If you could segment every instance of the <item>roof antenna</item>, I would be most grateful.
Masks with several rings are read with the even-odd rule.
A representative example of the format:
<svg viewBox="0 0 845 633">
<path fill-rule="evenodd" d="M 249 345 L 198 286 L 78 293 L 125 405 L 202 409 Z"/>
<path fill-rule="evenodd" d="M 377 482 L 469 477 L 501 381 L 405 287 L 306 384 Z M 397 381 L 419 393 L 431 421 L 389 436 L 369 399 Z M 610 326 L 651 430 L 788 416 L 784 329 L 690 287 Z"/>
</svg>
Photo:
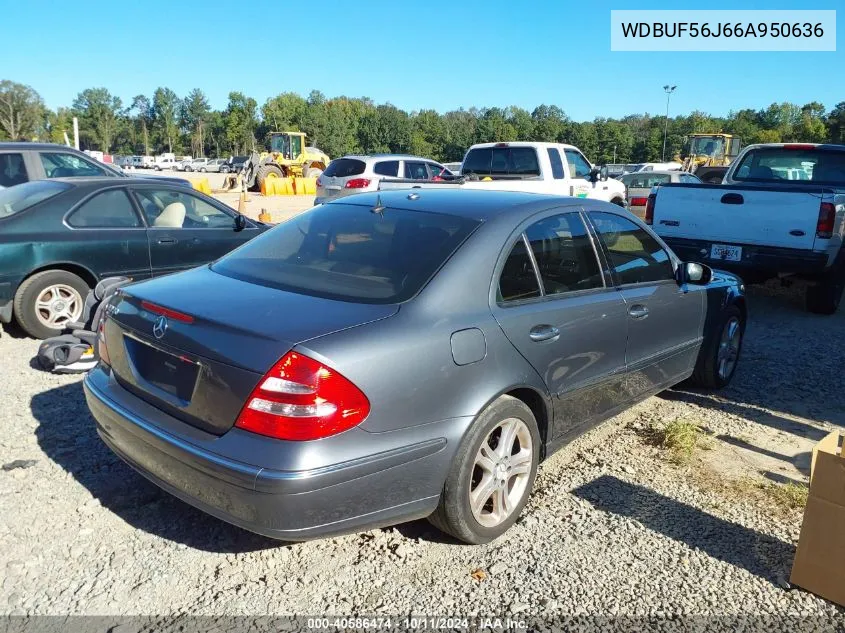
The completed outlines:
<svg viewBox="0 0 845 633">
<path fill-rule="evenodd" d="M 371 208 L 371 212 L 374 213 L 380 214 L 384 211 L 386 207 L 382 202 L 379 194 L 377 194 L 377 199 L 374 206 Z"/>
</svg>

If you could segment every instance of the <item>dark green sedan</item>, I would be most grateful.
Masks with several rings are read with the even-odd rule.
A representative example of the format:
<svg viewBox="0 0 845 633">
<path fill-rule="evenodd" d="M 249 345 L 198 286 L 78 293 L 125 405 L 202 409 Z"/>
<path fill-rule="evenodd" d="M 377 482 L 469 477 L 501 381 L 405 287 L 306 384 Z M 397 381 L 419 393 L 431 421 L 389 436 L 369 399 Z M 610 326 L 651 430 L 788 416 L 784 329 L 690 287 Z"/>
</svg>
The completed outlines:
<svg viewBox="0 0 845 633">
<path fill-rule="evenodd" d="M 108 276 L 125 275 L 137 280 L 184 270 L 211 262 L 267 229 L 267 225 L 246 218 L 219 201 L 182 186 L 153 179 L 124 179 L 99 177 L 34 181 L 0 190 L 0 321 L 8 323 L 14 319 L 30 336 L 44 339 L 62 331 L 67 323 L 79 320 L 85 297 L 98 280 Z"/>
</svg>

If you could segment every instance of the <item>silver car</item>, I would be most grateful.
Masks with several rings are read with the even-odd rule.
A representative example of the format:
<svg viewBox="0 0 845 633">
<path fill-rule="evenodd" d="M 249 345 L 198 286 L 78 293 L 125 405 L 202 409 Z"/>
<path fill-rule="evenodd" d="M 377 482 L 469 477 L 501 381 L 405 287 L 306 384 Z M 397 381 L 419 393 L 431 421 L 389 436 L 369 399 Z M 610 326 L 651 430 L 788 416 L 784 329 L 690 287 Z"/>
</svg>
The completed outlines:
<svg viewBox="0 0 845 633">
<path fill-rule="evenodd" d="M 380 181 L 386 179 L 410 179 L 426 181 L 438 178 L 445 174 L 452 174 L 443 165 L 430 159 L 409 155 L 382 154 L 378 155 L 350 155 L 332 161 L 317 181 L 315 204 L 318 204 L 352 194 L 378 190 Z"/>
<path fill-rule="evenodd" d="M 679 259 L 647 226 L 616 205 L 596 200 L 525 193 L 423 189 L 362 194 L 323 204 L 265 232 L 214 263 L 127 286 L 110 303 L 100 327 L 99 364 L 83 381 L 100 437 L 122 459 L 165 490 L 215 516 L 258 533 L 286 540 L 302 540 L 428 517 L 438 527 L 467 542 L 482 543 L 500 536 L 515 522 L 527 502 L 540 461 L 579 434 L 637 402 L 686 379 L 711 389 L 726 386 L 737 367 L 746 320 L 744 289 L 738 277 Z"/>
<path fill-rule="evenodd" d="M 657 185 L 671 183 L 703 184 L 701 180 L 693 174 L 680 171 L 644 171 L 621 175 L 618 179 L 626 186 L 626 197 L 628 201 L 628 209 L 641 219 L 645 218 L 647 200 L 652 188 Z"/>
<path fill-rule="evenodd" d="M 221 170 L 221 166 L 228 161 L 225 159 L 213 159 L 208 161 L 204 165 L 200 165 L 196 171 L 202 172 L 206 172 L 219 173 Z"/>
</svg>

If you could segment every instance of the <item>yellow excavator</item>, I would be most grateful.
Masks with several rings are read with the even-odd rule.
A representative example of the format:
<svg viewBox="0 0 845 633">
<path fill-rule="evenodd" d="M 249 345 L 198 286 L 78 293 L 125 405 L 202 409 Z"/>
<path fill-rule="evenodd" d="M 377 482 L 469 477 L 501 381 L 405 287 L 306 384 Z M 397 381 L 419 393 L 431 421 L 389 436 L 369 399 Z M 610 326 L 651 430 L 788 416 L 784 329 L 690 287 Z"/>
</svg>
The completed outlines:
<svg viewBox="0 0 845 633">
<path fill-rule="evenodd" d="M 689 143 L 686 157 L 682 159 L 680 156 L 675 157 L 675 161 L 683 163 L 682 170 L 694 174 L 704 182 L 717 184 L 721 183 L 729 165 L 738 154 L 741 148 L 741 139 L 735 135 L 720 133 L 715 134 L 693 134 L 688 137 Z"/>
<path fill-rule="evenodd" d="M 270 134 L 270 152 L 254 152 L 245 163 L 241 175 L 241 184 L 249 190 L 260 190 L 264 181 L 270 178 L 298 177 L 315 178 L 320 176 L 330 161 L 329 156 L 317 148 L 305 146 L 306 133 L 287 131 L 285 132 L 274 132 Z M 223 188 L 231 189 L 237 185 L 236 178 L 229 178 Z"/>
</svg>

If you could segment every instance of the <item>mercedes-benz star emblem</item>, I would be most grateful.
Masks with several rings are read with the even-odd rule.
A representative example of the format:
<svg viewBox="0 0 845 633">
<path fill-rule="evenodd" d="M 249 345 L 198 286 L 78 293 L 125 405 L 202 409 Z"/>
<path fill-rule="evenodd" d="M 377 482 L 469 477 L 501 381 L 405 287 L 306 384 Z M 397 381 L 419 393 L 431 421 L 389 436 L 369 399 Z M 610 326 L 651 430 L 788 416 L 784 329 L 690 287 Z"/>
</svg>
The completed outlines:
<svg viewBox="0 0 845 633">
<path fill-rule="evenodd" d="M 156 339 L 160 339 L 165 335 L 168 325 L 166 317 L 162 315 L 157 318 L 154 323 L 153 328 L 153 334 Z"/>
</svg>

